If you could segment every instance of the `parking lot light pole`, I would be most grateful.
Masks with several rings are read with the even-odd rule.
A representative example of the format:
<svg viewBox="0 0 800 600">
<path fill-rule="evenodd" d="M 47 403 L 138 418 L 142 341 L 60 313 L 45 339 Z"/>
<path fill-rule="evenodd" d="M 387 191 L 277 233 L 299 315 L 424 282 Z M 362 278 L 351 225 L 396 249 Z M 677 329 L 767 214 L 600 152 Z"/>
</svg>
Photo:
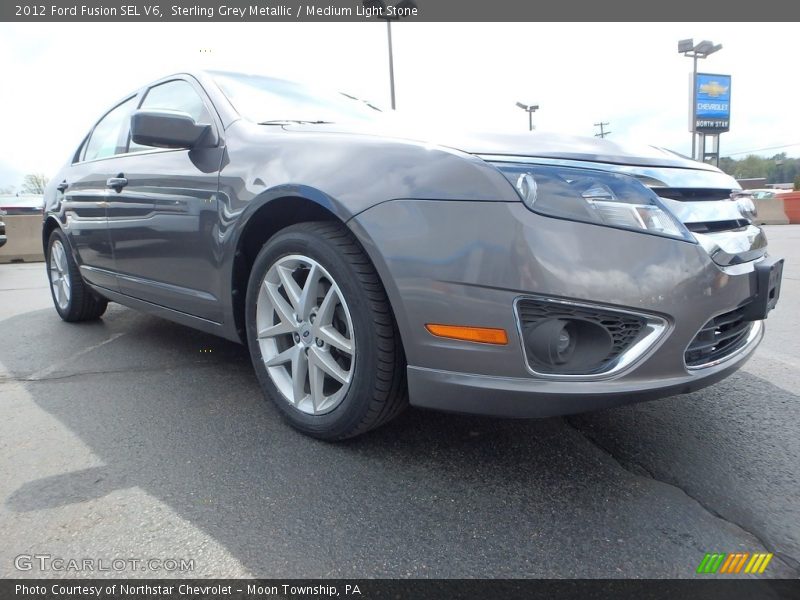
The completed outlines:
<svg viewBox="0 0 800 600">
<path fill-rule="evenodd" d="M 705 59 L 710 55 L 722 49 L 722 45 L 714 43 L 708 40 L 704 40 L 695 45 L 692 38 L 678 41 L 678 52 L 685 56 L 693 58 L 692 93 L 692 98 L 691 102 L 694 103 L 696 95 L 697 63 L 698 59 Z M 696 151 L 696 141 L 697 135 L 694 129 L 694 123 L 692 123 L 692 158 L 697 160 Z"/>
<path fill-rule="evenodd" d="M 393 50 L 391 26 L 391 19 L 386 18 L 387 29 L 388 47 L 389 69 L 391 103 L 392 110 L 396 110 L 395 90 L 393 56 Z"/>
<path fill-rule="evenodd" d="M 520 102 L 516 102 L 516 106 L 522 109 L 528 113 L 529 121 L 529 131 L 533 131 L 534 127 L 532 119 L 532 116 L 535 111 L 539 109 L 539 105 L 527 105 Z"/>
<path fill-rule="evenodd" d="M 396 110 L 395 89 L 393 55 L 393 48 L 391 22 L 394 20 L 399 20 L 401 16 L 387 16 L 386 5 L 382 0 L 363 0 L 362 3 L 364 7 L 382 15 L 376 18 L 385 20 L 387 25 L 388 52 L 391 106 L 392 110 Z M 401 0 L 393 6 L 403 14 L 403 9 L 412 8 L 416 8 L 416 3 L 412 0 Z"/>
</svg>

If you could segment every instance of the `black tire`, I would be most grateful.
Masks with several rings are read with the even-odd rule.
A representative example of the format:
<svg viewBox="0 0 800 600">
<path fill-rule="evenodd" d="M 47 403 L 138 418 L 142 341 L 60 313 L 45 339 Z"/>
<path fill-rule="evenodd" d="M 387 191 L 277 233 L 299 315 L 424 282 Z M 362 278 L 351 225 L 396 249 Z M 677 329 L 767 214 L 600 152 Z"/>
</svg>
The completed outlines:
<svg viewBox="0 0 800 600">
<path fill-rule="evenodd" d="M 76 322 L 94 320 L 98 319 L 106 310 L 108 302 L 105 298 L 98 296 L 84 281 L 72 254 L 66 235 L 59 229 L 55 229 L 51 234 L 48 242 L 46 260 L 48 279 L 55 309 L 63 320 L 69 322 Z M 64 250 L 64 252 L 70 286 L 69 301 L 62 307 L 57 299 L 51 279 L 51 262 L 53 258 L 53 246 L 59 241 Z"/>
<path fill-rule="evenodd" d="M 325 440 L 340 440 L 360 435 L 393 419 L 407 406 L 406 371 L 405 357 L 394 317 L 384 288 L 372 264 L 355 238 L 345 226 L 337 222 L 307 222 L 291 226 L 277 233 L 264 245 L 255 260 L 250 274 L 246 302 L 246 322 L 248 346 L 256 373 L 265 396 L 273 402 L 292 426 L 308 435 Z M 269 374 L 263 360 L 256 330 L 256 307 L 260 287 L 270 267 L 281 258 L 297 254 L 307 256 L 319 263 L 333 277 L 351 312 L 356 348 L 354 370 L 349 388 L 338 406 L 326 414 L 313 415 L 300 411 L 282 395 Z"/>
</svg>

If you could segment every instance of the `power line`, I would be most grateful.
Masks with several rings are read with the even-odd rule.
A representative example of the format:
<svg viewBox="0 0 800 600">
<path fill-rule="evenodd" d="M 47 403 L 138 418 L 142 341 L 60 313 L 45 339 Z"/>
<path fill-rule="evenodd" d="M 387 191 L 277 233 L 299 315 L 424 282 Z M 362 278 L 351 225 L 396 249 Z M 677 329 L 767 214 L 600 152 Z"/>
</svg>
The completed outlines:
<svg viewBox="0 0 800 600">
<path fill-rule="evenodd" d="M 725 155 L 731 156 L 769 150 L 786 148 L 796 146 L 800 146 L 800 142 L 797 143 L 789 144 L 767 147 L 736 152 L 728 153 Z"/>
<path fill-rule="evenodd" d="M 595 134 L 595 137 L 598 137 L 603 138 L 611 133 L 611 131 L 607 131 L 603 128 L 611 123 L 607 122 L 601 122 L 599 123 L 595 123 L 594 126 L 600 128 L 600 132 Z"/>
</svg>

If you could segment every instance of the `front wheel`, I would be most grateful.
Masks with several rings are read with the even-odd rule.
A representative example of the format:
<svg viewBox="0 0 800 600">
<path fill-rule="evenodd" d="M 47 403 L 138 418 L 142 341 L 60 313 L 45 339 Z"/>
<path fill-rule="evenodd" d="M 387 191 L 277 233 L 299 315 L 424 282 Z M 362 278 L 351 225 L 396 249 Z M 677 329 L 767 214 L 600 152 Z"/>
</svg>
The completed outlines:
<svg viewBox="0 0 800 600">
<path fill-rule="evenodd" d="M 56 229 L 51 233 L 48 244 L 46 263 L 51 293 L 56 311 L 64 321 L 74 322 L 98 319 L 106 310 L 108 301 L 96 295 L 83 280 L 78 267 L 69 250 L 69 245 L 65 235 L 60 229 Z"/>
<path fill-rule="evenodd" d="M 246 308 L 248 344 L 254 366 L 263 390 L 294 427 L 312 436 L 332 440 L 353 437 L 381 425 L 395 416 L 406 406 L 405 363 L 401 344 L 386 293 L 370 261 L 347 228 L 338 223 L 314 222 L 295 225 L 281 231 L 266 243 L 255 260 L 248 284 Z"/>
</svg>

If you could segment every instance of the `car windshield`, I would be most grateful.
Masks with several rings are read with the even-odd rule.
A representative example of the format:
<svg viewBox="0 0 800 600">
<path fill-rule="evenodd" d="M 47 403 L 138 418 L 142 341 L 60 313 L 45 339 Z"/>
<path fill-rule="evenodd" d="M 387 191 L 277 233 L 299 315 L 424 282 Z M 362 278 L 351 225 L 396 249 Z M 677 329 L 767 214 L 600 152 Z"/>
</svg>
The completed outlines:
<svg viewBox="0 0 800 600">
<path fill-rule="evenodd" d="M 299 83 L 269 77 L 215 72 L 213 76 L 216 82 L 236 110 L 245 118 L 253 122 L 268 124 L 288 122 L 315 122 L 370 121 L 381 115 L 381 111 L 370 104 L 347 94 L 315 89 Z"/>
</svg>

